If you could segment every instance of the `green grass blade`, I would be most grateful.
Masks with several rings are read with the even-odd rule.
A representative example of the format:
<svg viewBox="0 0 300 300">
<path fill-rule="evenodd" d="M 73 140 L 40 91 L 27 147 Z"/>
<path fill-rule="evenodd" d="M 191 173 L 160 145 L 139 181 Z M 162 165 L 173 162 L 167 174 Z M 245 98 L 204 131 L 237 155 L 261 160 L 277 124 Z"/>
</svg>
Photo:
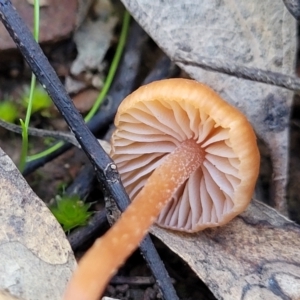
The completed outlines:
<svg viewBox="0 0 300 300">
<path fill-rule="evenodd" d="M 26 164 L 28 149 L 28 129 L 30 121 L 30 119 L 32 111 L 32 106 L 34 91 L 36 84 L 36 78 L 34 74 L 32 74 L 31 80 L 30 93 L 29 100 L 26 112 L 25 122 L 22 121 L 24 120 L 20 120 L 22 128 L 22 146 L 19 165 L 19 168 L 21 172 L 24 170 Z M 39 0 L 35 0 L 34 3 L 34 37 L 37 42 L 38 42 L 39 36 Z"/>
</svg>

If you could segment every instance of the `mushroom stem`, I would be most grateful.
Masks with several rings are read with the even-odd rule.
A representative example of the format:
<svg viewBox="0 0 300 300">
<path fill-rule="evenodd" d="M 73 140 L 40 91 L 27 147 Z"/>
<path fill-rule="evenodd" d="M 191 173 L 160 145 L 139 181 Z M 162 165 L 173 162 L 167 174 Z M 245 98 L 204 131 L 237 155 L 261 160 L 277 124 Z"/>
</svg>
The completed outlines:
<svg viewBox="0 0 300 300">
<path fill-rule="evenodd" d="M 98 239 L 81 260 L 68 286 L 63 300 L 96 300 L 103 292 L 110 279 L 127 258 L 136 248 L 146 234 L 149 228 L 154 222 L 162 209 L 172 197 L 177 190 L 203 162 L 205 153 L 201 146 L 193 140 L 186 140 L 179 145 L 174 151 L 166 156 L 162 163 L 152 174 L 144 187 L 113 227 L 102 237 Z"/>
</svg>

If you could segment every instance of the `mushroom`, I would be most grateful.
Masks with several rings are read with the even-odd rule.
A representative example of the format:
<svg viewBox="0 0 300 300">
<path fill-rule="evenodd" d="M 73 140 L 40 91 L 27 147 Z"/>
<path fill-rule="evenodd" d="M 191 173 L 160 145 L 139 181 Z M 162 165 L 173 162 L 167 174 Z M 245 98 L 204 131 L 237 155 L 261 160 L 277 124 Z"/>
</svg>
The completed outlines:
<svg viewBox="0 0 300 300">
<path fill-rule="evenodd" d="M 117 269 L 134 250 L 155 221 L 157 225 L 174 230 L 193 232 L 225 224 L 246 209 L 251 199 L 258 174 L 260 158 L 255 135 L 251 126 L 244 115 L 224 101 L 210 88 L 193 80 L 181 79 L 169 79 L 151 83 L 138 89 L 126 98 L 119 107 L 115 120 L 116 129 L 112 138 L 112 157 L 117 165 L 124 186 L 133 202 L 114 225 L 103 237 L 99 238 L 81 260 L 65 294 L 65 300 L 88 300 L 97 299 Z"/>
</svg>

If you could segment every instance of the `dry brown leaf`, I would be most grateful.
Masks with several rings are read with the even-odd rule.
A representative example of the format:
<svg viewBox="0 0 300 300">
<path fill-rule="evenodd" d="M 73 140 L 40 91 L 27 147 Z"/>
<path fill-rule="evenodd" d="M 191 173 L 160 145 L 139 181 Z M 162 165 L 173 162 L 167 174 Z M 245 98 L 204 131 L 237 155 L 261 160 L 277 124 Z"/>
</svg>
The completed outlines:
<svg viewBox="0 0 300 300">
<path fill-rule="evenodd" d="M 199 1 L 189 0 L 173 2 L 174 1 L 146 0 L 121 0 L 134 17 L 167 54 L 175 61 L 179 58 L 197 62 L 200 56 L 212 59 L 216 58 L 228 63 L 232 63 L 295 75 L 294 71 L 296 44 L 296 22 L 285 7 L 282 0 L 255 0 L 251 1 L 245 0 L 240 1 L 234 0 Z M 287 182 L 288 145 L 289 130 L 288 124 L 293 93 L 284 89 L 240 79 L 230 76 L 208 71 L 185 64 L 179 64 L 189 75 L 199 81 L 206 83 L 222 95 L 224 99 L 234 105 L 247 115 L 259 136 L 269 146 L 273 164 L 273 175 L 274 199 L 277 209 L 287 215 L 287 209 L 285 205 L 285 189 Z"/>
<path fill-rule="evenodd" d="M 9 157 L 0 149 L 0 222 L 1 226 L 0 237 L 0 289 L 3 290 L 7 289 L 10 293 L 23 299 L 39 300 L 46 299 L 61 299 L 65 287 L 76 265 L 76 262 L 69 244 L 62 229 L 54 217 L 43 202 L 36 196 Z"/>
<path fill-rule="evenodd" d="M 160 239 L 171 249 L 187 262 L 195 272 L 207 285 L 218 299 L 230 300 L 241 299 L 246 300 L 261 299 L 265 300 L 288 299 L 296 300 L 300 298 L 300 227 L 261 202 L 254 200 L 247 210 L 227 225 L 219 228 L 206 230 L 195 234 L 189 234 L 167 231 L 158 227 L 153 227 L 151 232 Z"/>
</svg>

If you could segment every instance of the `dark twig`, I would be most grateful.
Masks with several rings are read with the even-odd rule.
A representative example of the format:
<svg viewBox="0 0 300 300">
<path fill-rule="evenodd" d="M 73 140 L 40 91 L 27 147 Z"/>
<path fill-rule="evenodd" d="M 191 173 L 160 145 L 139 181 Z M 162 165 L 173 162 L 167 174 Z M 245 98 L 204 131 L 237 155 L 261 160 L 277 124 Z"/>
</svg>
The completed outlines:
<svg viewBox="0 0 300 300">
<path fill-rule="evenodd" d="M 157 62 L 153 69 L 152 70 L 145 79 L 142 84 L 143 85 L 147 84 L 151 82 L 155 81 L 172 77 L 176 77 L 180 74 L 180 69 L 173 63 L 170 60 L 166 55 L 163 55 Z"/>
<path fill-rule="evenodd" d="M 195 60 L 179 56 L 176 57 L 175 63 L 183 64 L 191 66 L 199 67 L 206 70 L 218 72 L 245 79 L 277 86 L 296 91 L 300 91 L 300 79 L 295 77 L 286 75 L 276 72 L 266 71 L 261 69 L 245 67 L 231 62 L 229 63 L 215 58 L 213 59 L 208 58 L 199 56 L 196 57 Z"/>
<path fill-rule="evenodd" d="M 89 241 L 94 240 L 99 236 L 99 232 L 104 229 L 108 229 L 109 225 L 107 221 L 106 212 L 107 211 L 103 210 L 95 213 L 91 218 L 86 226 L 78 228 L 72 232 L 68 235 L 68 239 L 70 243 L 73 250 L 74 251 L 78 250 L 83 244 Z M 96 178 L 94 170 L 92 165 L 88 164 L 83 169 L 68 188 L 67 188 L 65 193 L 68 195 L 78 195 L 82 199 L 86 198 L 89 194 L 93 187 L 96 183 Z"/>
<path fill-rule="evenodd" d="M 285 5 L 289 11 L 294 17 L 298 22 L 300 19 L 300 1 L 298 0 L 283 0 L 283 1 Z"/>
<path fill-rule="evenodd" d="M 42 52 L 39 46 L 34 40 L 30 32 L 11 4 L 9 0 L 0 0 L 0 18 L 39 81 L 51 97 L 53 101 L 65 119 L 67 123 L 79 142 L 82 148 L 95 168 L 97 176 L 103 187 L 104 193 L 115 200 L 122 211 L 127 207 L 130 202 L 124 188 L 121 183 L 119 175 L 113 162 L 101 147 L 87 127 L 78 111 L 76 109 L 60 81 L 55 72 Z M 167 290 L 163 292 L 165 299 L 178 299 L 177 295 L 170 295 Z"/>
<path fill-rule="evenodd" d="M 73 251 L 76 251 L 83 245 L 87 242 L 93 240 L 100 235 L 101 230 L 103 234 L 104 229 L 108 229 L 109 227 L 109 223 L 108 223 L 105 210 L 101 210 L 103 211 L 98 211 L 93 214 L 92 218 L 91 218 L 86 226 L 73 231 L 68 237 L 68 239 Z"/>
<path fill-rule="evenodd" d="M 74 195 L 78 195 L 80 199 L 84 199 L 87 198 L 93 188 L 96 184 L 96 175 L 94 171 L 93 167 L 90 163 L 84 166 L 84 167 L 79 173 L 70 186 L 66 189 L 65 194 L 69 195 L 70 196 Z"/>
<path fill-rule="evenodd" d="M 48 130 L 29 127 L 28 130 L 28 134 L 31 136 L 41 137 L 43 138 L 47 137 L 51 137 L 55 139 L 67 142 L 77 147 L 81 147 L 80 146 L 74 135 L 74 134 L 66 132 Z M 20 134 L 22 134 L 22 127 L 18 125 L 3 121 L 4 120 L 0 119 L 0 126 L 10 131 Z"/>
</svg>

